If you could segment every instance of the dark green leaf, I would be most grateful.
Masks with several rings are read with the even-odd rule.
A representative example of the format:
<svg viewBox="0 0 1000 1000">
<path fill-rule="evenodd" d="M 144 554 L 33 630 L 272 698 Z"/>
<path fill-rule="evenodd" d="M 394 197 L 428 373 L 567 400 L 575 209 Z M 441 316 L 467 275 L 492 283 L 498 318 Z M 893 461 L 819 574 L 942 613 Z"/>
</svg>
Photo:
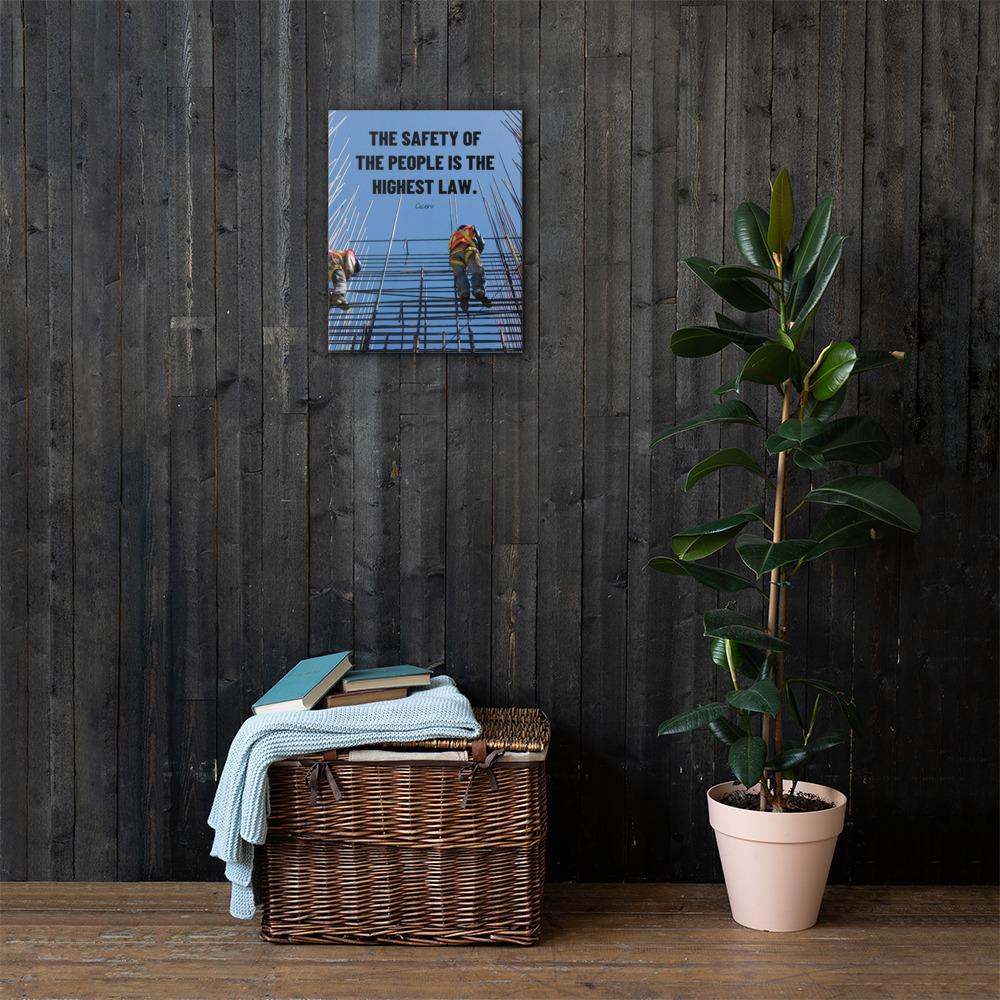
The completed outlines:
<svg viewBox="0 0 1000 1000">
<path fill-rule="evenodd" d="M 717 387 L 713 392 L 717 395 L 724 395 L 730 392 L 734 392 L 738 391 L 738 376 Z"/>
<path fill-rule="evenodd" d="M 825 459 L 822 453 L 812 450 L 812 446 L 803 446 L 796 449 L 793 453 L 793 459 L 796 466 L 809 471 L 817 471 L 826 467 Z"/>
<path fill-rule="evenodd" d="M 804 322 L 805 315 L 802 311 L 802 307 L 808 300 L 815 282 L 815 270 L 798 274 L 791 300 L 792 312 L 797 324 Z M 800 334 L 795 340 L 801 340 Z"/>
<path fill-rule="evenodd" d="M 800 354 L 794 348 L 794 341 L 792 345 L 789 374 L 796 388 L 801 392 L 803 385 L 803 381 L 806 369 Z"/>
<path fill-rule="evenodd" d="M 872 540 L 871 534 L 875 523 L 865 515 L 848 507 L 835 507 L 823 516 L 811 533 L 813 545 L 805 560 L 811 561 L 835 549 L 856 547 L 866 544 Z"/>
<path fill-rule="evenodd" d="M 776 454 L 782 451 L 798 447 L 817 438 L 825 433 L 827 426 L 815 419 L 808 417 L 801 421 L 795 416 L 784 422 L 775 433 L 767 437 L 766 448 L 769 454 Z"/>
<path fill-rule="evenodd" d="M 821 452 L 826 462 L 841 461 L 856 464 L 878 463 L 888 458 L 892 451 L 892 445 L 885 431 L 880 424 L 868 417 L 845 417 L 830 422 L 821 437 L 814 442 L 814 447 Z"/>
<path fill-rule="evenodd" d="M 824 736 L 812 739 L 805 748 L 810 757 L 834 748 L 843 744 L 847 738 L 845 733 L 838 732 L 834 732 Z"/>
<path fill-rule="evenodd" d="M 770 635 L 755 620 L 729 609 L 710 610 L 704 614 L 704 636 L 714 638 L 729 639 L 752 648 L 779 651 L 787 650 L 790 646 L 787 642 Z"/>
<path fill-rule="evenodd" d="M 798 346 L 806 332 L 810 329 L 814 321 L 818 306 L 808 313 L 800 315 L 796 312 L 794 315 L 794 321 L 788 324 L 789 332 L 794 344 Z M 807 284 L 811 276 L 804 279 Z"/>
<path fill-rule="evenodd" d="M 729 765 L 738 781 L 749 789 L 758 783 L 763 773 L 766 754 L 766 744 L 760 737 L 751 736 L 742 738 L 731 745 L 728 759 Z"/>
<path fill-rule="evenodd" d="M 756 312 L 771 308 L 771 303 L 767 293 L 747 279 L 725 279 L 717 277 L 715 270 L 719 265 L 701 257 L 690 257 L 684 261 L 700 280 L 731 305 L 744 312 Z"/>
<path fill-rule="evenodd" d="M 903 361 L 906 357 L 898 358 L 891 352 L 878 350 L 878 351 L 859 352 L 853 373 L 858 374 Z"/>
<path fill-rule="evenodd" d="M 813 541 L 806 539 L 789 539 L 777 543 L 765 540 L 742 539 L 736 543 L 737 552 L 745 565 L 759 577 L 773 569 L 800 561 L 807 556 L 814 545 Z"/>
<path fill-rule="evenodd" d="M 709 356 L 719 352 L 730 344 L 735 344 L 748 353 L 752 352 L 758 345 L 769 340 L 765 335 L 740 331 L 725 330 L 707 326 L 681 327 L 672 335 L 670 345 L 672 351 L 676 356 L 688 358 L 697 358 Z"/>
<path fill-rule="evenodd" d="M 766 271 L 761 268 L 741 265 L 722 265 L 716 268 L 716 277 L 725 280 L 731 280 L 746 279 L 752 281 L 763 281 L 771 285 L 777 285 L 776 275 L 770 271 Z"/>
<path fill-rule="evenodd" d="M 766 473 L 756 461 L 744 451 L 738 448 L 726 448 L 720 450 L 695 465 L 689 472 L 683 490 L 688 491 L 697 483 L 709 475 L 724 468 L 742 468 L 763 479 L 767 479 Z"/>
<path fill-rule="evenodd" d="M 785 250 L 783 261 L 782 291 L 786 301 L 786 313 L 788 304 L 794 286 L 793 279 L 794 264 L 796 257 L 798 246 Z"/>
<path fill-rule="evenodd" d="M 661 723 L 658 728 L 657 735 L 669 735 L 687 732 L 707 726 L 713 721 L 725 715 L 727 710 L 725 705 L 717 703 L 710 703 L 681 713 Z"/>
<path fill-rule="evenodd" d="M 921 522 L 920 514 L 915 505 L 894 486 L 886 481 L 873 477 L 857 476 L 834 480 L 810 492 L 804 499 L 809 502 L 849 507 L 880 521 L 911 532 L 919 531 Z"/>
<path fill-rule="evenodd" d="M 796 314 L 803 318 L 816 309 L 841 259 L 844 237 L 837 235 L 829 235 L 824 245 L 817 262 L 814 281 L 808 297 Z"/>
<path fill-rule="evenodd" d="M 765 341 L 769 339 L 767 335 L 766 331 L 759 331 L 736 321 L 722 313 L 716 311 L 715 316 L 717 325 L 721 330 L 737 333 L 741 333 L 755 337 L 759 337 Z"/>
<path fill-rule="evenodd" d="M 728 571 L 691 562 L 685 563 L 671 557 L 657 556 L 649 560 L 649 567 L 659 572 L 677 576 L 687 576 L 712 589 L 723 592 L 732 593 L 747 589 L 757 589 L 753 581 Z"/>
<path fill-rule="evenodd" d="M 727 718 L 722 716 L 708 724 L 708 728 L 713 735 L 722 742 L 728 745 L 731 745 L 743 737 L 744 733 Z"/>
<path fill-rule="evenodd" d="M 812 377 L 810 388 L 813 395 L 820 400 L 829 399 L 842 388 L 851 374 L 857 359 L 856 351 L 853 345 L 844 340 L 833 344 L 825 353 L 818 369 Z"/>
<path fill-rule="evenodd" d="M 743 401 L 734 400 L 721 403 L 663 432 L 654 439 L 650 446 L 654 446 L 680 433 L 699 427 L 716 424 L 735 423 L 749 424 L 760 427 L 760 423 L 753 411 Z"/>
<path fill-rule="evenodd" d="M 792 235 L 794 209 L 790 179 L 786 169 L 782 168 L 772 186 L 767 244 L 771 251 L 781 253 L 788 245 Z"/>
<path fill-rule="evenodd" d="M 770 679 L 763 678 L 756 681 L 752 687 L 738 691 L 730 691 L 726 697 L 727 702 L 732 706 L 742 711 L 767 714 L 774 716 L 781 710 L 781 697 L 779 691 Z"/>
<path fill-rule="evenodd" d="M 676 555 L 681 559 L 686 561 L 699 560 L 719 550 L 738 534 L 742 527 L 754 520 L 763 521 L 763 505 L 758 504 L 725 518 L 695 526 L 673 536 L 671 545 Z"/>
<path fill-rule="evenodd" d="M 818 400 L 810 394 L 807 398 L 805 409 L 805 415 L 824 421 L 828 421 L 838 413 L 846 399 L 846 391 L 842 390 L 827 400 Z"/>
<path fill-rule="evenodd" d="M 737 379 L 738 384 L 747 381 L 760 384 L 781 385 L 789 376 L 794 353 L 781 344 L 773 342 L 768 342 L 756 348 L 745 363 Z"/>
<path fill-rule="evenodd" d="M 828 197 L 823 199 L 812 212 L 803 230 L 796 252 L 792 276 L 793 282 L 797 282 L 810 271 L 817 261 L 829 231 L 832 203 L 832 199 Z"/>
<path fill-rule="evenodd" d="M 773 262 L 767 244 L 768 217 L 765 210 L 752 202 L 746 202 L 736 208 L 734 220 L 734 233 L 737 246 L 746 259 L 759 268 L 773 268 Z"/>
<path fill-rule="evenodd" d="M 766 675 L 767 670 L 766 653 L 750 647 L 744 647 L 735 642 L 730 642 L 730 647 L 735 670 L 740 674 L 753 680 Z M 726 640 L 714 638 L 711 641 L 711 658 L 715 664 L 728 672 L 729 666 L 725 650 L 725 644 Z"/>
<path fill-rule="evenodd" d="M 805 747 L 793 744 L 784 747 L 781 753 L 776 755 L 767 761 L 766 769 L 770 771 L 786 771 L 799 765 L 806 761 L 811 756 Z"/>
</svg>

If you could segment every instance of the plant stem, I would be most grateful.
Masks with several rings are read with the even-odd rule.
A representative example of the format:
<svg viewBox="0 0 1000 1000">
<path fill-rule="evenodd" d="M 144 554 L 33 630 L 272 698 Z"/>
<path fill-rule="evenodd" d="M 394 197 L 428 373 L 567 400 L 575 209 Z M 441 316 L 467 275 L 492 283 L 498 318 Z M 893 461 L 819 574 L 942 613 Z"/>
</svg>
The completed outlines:
<svg viewBox="0 0 1000 1000">
<path fill-rule="evenodd" d="M 768 614 L 768 634 L 780 638 L 784 628 L 785 590 L 782 569 L 776 568 L 771 571 Z M 783 451 L 778 454 L 773 520 L 772 542 L 777 543 L 783 541 L 784 527 L 784 505 L 786 481 L 786 466 L 787 452 Z M 792 405 L 793 382 L 788 378 L 783 387 L 782 423 L 789 419 Z M 783 654 L 775 652 L 773 662 L 775 667 L 773 680 L 780 691 L 784 682 Z M 774 718 L 774 746 L 776 754 L 781 749 L 782 725 L 780 709 Z M 770 751 L 770 718 L 765 714 L 762 735 Z M 779 803 L 782 796 L 782 777 L 780 772 L 775 772 L 775 796 Z M 765 809 L 765 795 L 761 795 L 761 810 Z"/>
<path fill-rule="evenodd" d="M 738 691 L 739 687 L 735 667 L 732 650 L 732 644 L 731 640 L 725 639 L 723 642 L 728 666 L 734 690 Z"/>
<path fill-rule="evenodd" d="M 778 618 L 778 636 L 784 640 L 786 630 L 786 617 L 787 589 L 785 585 L 785 571 L 783 567 L 781 571 Z M 780 711 L 775 718 L 774 733 L 775 754 L 781 754 L 783 739 L 783 716 Z M 784 652 L 778 652 L 776 656 L 774 682 L 780 691 L 784 685 Z M 776 796 L 779 803 L 783 801 L 783 774 L 779 771 L 775 771 Z"/>
</svg>

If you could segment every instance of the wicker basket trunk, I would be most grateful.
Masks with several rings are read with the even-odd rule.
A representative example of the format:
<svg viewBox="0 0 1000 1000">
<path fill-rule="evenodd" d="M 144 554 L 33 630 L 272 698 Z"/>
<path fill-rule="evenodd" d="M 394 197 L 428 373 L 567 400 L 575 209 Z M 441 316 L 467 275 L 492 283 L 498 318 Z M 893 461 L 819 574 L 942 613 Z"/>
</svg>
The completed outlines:
<svg viewBox="0 0 1000 1000">
<path fill-rule="evenodd" d="M 447 740 L 382 748 L 390 753 L 333 752 L 285 760 L 270 769 L 270 811 L 267 842 L 261 856 L 262 937 L 275 943 L 531 944 L 538 940 L 544 872 L 546 820 L 545 755 L 548 744 L 548 724 L 542 712 L 523 709 L 478 709 L 483 738 L 475 743 Z"/>
</svg>

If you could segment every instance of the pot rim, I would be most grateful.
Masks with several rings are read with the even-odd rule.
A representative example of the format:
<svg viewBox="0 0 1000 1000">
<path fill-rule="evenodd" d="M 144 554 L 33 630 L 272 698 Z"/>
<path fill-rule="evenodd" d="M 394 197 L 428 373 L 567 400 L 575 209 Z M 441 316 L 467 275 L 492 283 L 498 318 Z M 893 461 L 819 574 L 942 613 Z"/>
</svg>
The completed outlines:
<svg viewBox="0 0 1000 1000">
<path fill-rule="evenodd" d="M 832 808 L 813 812 L 791 813 L 757 812 L 727 805 L 720 801 L 722 795 L 742 785 L 733 780 L 711 786 L 706 792 L 710 824 L 716 832 L 740 839 L 768 843 L 806 843 L 829 839 L 838 836 L 843 829 L 848 798 L 841 791 L 816 783 L 798 781 L 797 789 L 815 794 L 833 804 Z M 785 788 L 790 790 L 792 782 L 786 779 L 784 783 Z M 751 792 L 759 788 L 756 784 Z"/>
<path fill-rule="evenodd" d="M 832 798 L 832 809 L 836 809 L 846 806 L 847 800 L 846 795 L 833 787 L 811 782 L 797 781 L 797 791 L 807 791 L 829 802 Z M 707 795 L 720 806 L 726 809 L 747 813 L 752 811 L 740 809 L 722 802 L 713 793 L 720 795 L 731 790 L 745 788 L 737 780 L 731 780 L 713 785 L 707 791 Z M 765 815 L 779 816 L 786 819 L 796 819 L 814 814 L 815 813 L 766 813 Z M 790 790 L 793 783 L 790 779 L 785 779 L 782 784 L 786 790 Z M 746 790 L 753 793 L 759 792 L 759 783 Z M 829 793 L 826 798 L 822 793 Z M 826 813 L 832 810 L 821 810 Z"/>
</svg>

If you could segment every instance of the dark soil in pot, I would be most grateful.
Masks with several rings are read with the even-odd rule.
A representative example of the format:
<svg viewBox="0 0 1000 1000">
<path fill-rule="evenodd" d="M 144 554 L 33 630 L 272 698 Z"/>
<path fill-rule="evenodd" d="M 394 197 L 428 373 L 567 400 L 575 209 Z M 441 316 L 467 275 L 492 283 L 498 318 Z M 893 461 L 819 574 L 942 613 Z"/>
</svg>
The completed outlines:
<svg viewBox="0 0 1000 1000">
<path fill-rule="evenodd" d="M 784 801 L 784 812 L 795 813 L 819 811 L 833 808 L 833 804 L 811 793 L 796 792 L 793 796 L 786 795 Z M 759 795 L 743 789 L 739 789 L 730 792 L 721 799 L 722 803 L 729 806 L 746 810 L 759 811 Z"/>
</svg>

